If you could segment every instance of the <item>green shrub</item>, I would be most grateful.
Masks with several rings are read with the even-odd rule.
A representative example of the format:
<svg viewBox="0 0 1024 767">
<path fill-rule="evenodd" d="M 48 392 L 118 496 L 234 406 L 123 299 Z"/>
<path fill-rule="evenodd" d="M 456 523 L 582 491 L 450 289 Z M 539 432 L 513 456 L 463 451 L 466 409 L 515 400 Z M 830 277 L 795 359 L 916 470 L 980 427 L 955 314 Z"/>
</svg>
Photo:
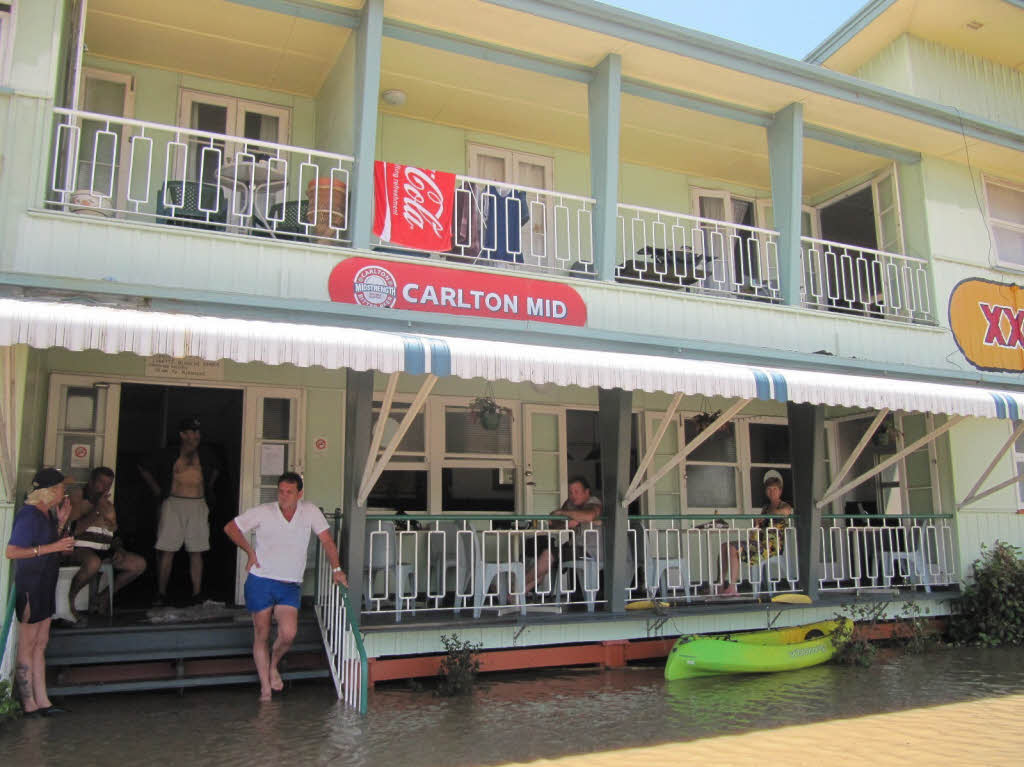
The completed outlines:
<svg viewBox="0 0 1024 767">
<path fill-rule="evenodd" d="M 478 654 L 483 645 L 461 640 L 456 634 L 447 635 L 442 633 L 441 639 L 447 655 L 442 660 L 440 668 L 442 678 L 437 691 L 438 695 L 447 696 L 464 695 L 472 692 L 473 687 L 480 665 Z"/>
<path fill-rule="evenodd" d="M 1017 645 L 1024 644 L 1024 561 L 1019 548 L 998 540 L 990 548 L 983 545 L 981 557 L 972 564 L 974 579 L 964 587 L 962 598 L 956 603 L 956 612 L 950 626 L 951 637 L 957 642 L 984 646 Z"/>
<path fill-rule="evenodd" d="M 0 722 L 20 715 L 21 709 L 20 704 L 13 695 L 13 687 L 11 681 L 3 679 L 0 683 Z"/>
</svg>

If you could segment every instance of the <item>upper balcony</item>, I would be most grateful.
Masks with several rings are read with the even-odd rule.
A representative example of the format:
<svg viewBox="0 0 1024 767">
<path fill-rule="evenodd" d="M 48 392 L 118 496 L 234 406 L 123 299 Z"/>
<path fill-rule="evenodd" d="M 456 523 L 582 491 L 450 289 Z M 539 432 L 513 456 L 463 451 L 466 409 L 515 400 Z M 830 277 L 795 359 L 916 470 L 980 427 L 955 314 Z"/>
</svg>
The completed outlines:
<svg viewBox="0 0 1024 767">
<path fill-rule="evenodd" d="M 844 317 L 883 321 L 893 327 L 937 325 L 930 259 L 903 222 L 917 213 L 901 210 L 902 152 L 808 125 L 796 144 L 801 162 L 800 232 L 775 223 L 775 210 L 794 210 L 792 202 L 772 198 L 769 96 L 726 76 L 699 84 L 654 75 L 663 53 L 637 49 L 633 75 L 619 89 L 617 154 L 602 167 L 591 136 L 601 119 L 592 69 L 426 29 L 415 11 L 399 4 L 407 19 L 387 19 L 377 55 L 380 100 L 360 97 L 359 3 L 339 3 L 336 16 L 300 19 L 227 1 L 192 5 L 195 15 L 152 3 L 124 4 L 100 0 L 89 4 L 77 108 L 54 107 L 43 198 L 28 207 L 51 212 L 46 225 L 77 227 L 109 248 L 118 226 L 134 232 L 121 240 L 137 270 L 115 273 L 128 283 L 166 285 L 176 252 L 195 260 L 200 240 L 217 256 L 221 278 L 195 277 L 212 290 L 258 293 L 246 277 L 255 251 L 263 269 L 271 253 L 279 271 L 316 261 L 320 266 L 367 251 L 551 278 L 613 297 L 619 318 L 636 311 L 708 312 L 709 305 L 748 313 L 783 304 L 809 325 L 830 326 Z M 373 179 L 359 160 L 369 130 L 372 158 L 456 174 L 451 247 L 444 252 L 411 252 L 362 234 L 372 217 Z M 66 276 L 104 277 L 121 265 L 115 255 L 98 265 L 84 252 L 51 257 L 47 267 Z M 461 2 L 489 26 L 510 12 Z M 711 98 L 718 85 L 729 87 L 729 104 Z M 291 297 L 326 298 L 293 289 Z M 607 177 L 618 180 L 609 200 Z"/>
</svg>

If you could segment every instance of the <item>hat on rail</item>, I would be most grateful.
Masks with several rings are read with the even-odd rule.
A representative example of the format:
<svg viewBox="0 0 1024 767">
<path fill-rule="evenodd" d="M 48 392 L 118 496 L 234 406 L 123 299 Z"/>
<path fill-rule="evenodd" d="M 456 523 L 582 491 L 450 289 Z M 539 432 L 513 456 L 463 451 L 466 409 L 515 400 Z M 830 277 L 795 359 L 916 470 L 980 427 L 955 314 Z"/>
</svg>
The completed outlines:
<svg viewBox="0 0 1024 767">
<path fill-rule="evenodd" d="M 200 419 L 196 416 L 191 416 L 180 419 L 178 427 L 179 432 L 190 430 L 200 430 Z"/>
<path fill-rule="evenodd" d="M 58 470 L 54 468 L 48 467 L 39 470 L 33 478 L 32 483 L 33 489 L 39 489 L 53 487 L 59 484 L 65 480 L 65 476 Z"/>
</svg>

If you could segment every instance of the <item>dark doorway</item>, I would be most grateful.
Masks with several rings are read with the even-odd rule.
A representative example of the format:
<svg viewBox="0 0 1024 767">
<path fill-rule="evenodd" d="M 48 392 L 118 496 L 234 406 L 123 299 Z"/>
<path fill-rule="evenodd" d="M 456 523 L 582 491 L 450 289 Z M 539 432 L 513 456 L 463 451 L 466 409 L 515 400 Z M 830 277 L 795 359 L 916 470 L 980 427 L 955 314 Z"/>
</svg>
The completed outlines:
<svg viewBox="0 0 1024 767">
<path fill-rule="evenodd" d="M 210 509 L 210 551 L 205 555 L 203 586 L 210 599 L 230 603 L 234 602 L 236 558 L 235 548 L 221 530 L 238 513 L 243 407 L 242 390 L 138 384 L 122 384 L 118 441 L 116 506 L 121 534 L 126 548 L 145 557 L 148 563 L 145 576 L 129 586 L 122 599 L 131 605 L 148 605 L 156 591 L 155 578 L 156 568 L 154 547 L 160 499 L 154 497 L 139 473 L 138 466 L 164 447 L 174 449 L 179 443 L 177 424 L 185 416 L 197 416 L 201 422 L 202 443 L 216 454 L 221 467 L 212 498 L 206 499 Z M 176 556 L 168 591 L 170 600 L 184 601 L 191 593 L 187 555 L 182 550 Z"/>
</svg>

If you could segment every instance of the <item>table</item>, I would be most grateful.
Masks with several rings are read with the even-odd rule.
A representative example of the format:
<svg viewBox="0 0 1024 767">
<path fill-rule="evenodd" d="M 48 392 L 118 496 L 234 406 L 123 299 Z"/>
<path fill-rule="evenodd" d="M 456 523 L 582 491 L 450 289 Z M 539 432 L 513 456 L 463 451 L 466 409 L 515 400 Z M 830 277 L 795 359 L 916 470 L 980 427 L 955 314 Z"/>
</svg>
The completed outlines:
<svg viewBox="0 0 1024 767">
<path fill-rule="evenodd" d="M 286 161 L 265 159 L 256 161 L 244 156 L 227 160 L 220 168 L 221 185 L 228 199 L 228 223 L 233 224 L 237 231 L 255 227 L 273 230 L 267 219 L 270 196 L 284 190 L 286 179 Z"/>
</svg>

